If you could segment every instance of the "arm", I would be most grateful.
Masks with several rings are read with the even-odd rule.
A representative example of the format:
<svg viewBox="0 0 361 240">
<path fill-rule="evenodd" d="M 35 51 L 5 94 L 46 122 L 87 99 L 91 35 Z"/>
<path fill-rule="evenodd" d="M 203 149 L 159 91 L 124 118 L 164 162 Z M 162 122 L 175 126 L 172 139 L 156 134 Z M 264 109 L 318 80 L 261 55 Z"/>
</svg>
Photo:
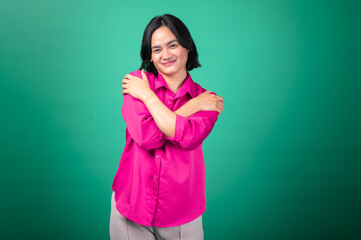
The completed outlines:
<svg viewBox="0 0 361 240">
<path fill-rule="evenodd" d="M 184 117 L 188 117 L 201 110 L 202 108 L 202 106 L 200 102 L 197 102 L 197 98 L 193 98 L 186 103 L 175 111 L 173 112 Z"/>
<path fill-rule="evenodd" d="M 168 109 L 159 99 L 154 93 L 153 93 L 142 99 L 144 103 L 153 117 L 157 125 L 162 132 L 166 135 L 165 138 L 177 146 L 184 149 L 194 149 L 198 147 L 209 134 L 213 128 L 218 116 L 218 111 L 200 111 L 196 113 L 189 117 L 185 117 L 175 113 Z M 183 110 L 187 111 L 186 109 Z"/>
<path fill-rule="evenodd" d="M 123 118 L 126 123 L 129 132 L 133 139 L 138 145 L 144 149 L 148 150 L 160 147 L 165 143 L 164 134 L 158 127 L 151 114 L 148 109 L 143 102 L 135 98 L 128 94 L 125 94 L 124 97 L 122 109 L 122 114 Z M 197 111 L 198 107 L 195 101 L 189 101 L 176 111 L 175 112 L 182 116 L 186 117 L 192 115 Z"/>
<path fill-rule="evenodd" d="M 172 137 L 174 136 L 176 119 L 176 114 L 161 102 L 154 92 L 151 91 L 146 97 L 140 99 L 142 100 L 152 116 L 156 124 L 163 133 L 167 136 Z"/>
<path fill-rule="evenodd" d="M 183 117 L 179 115 L 176 115 L 176 123 L 174 136 L 172 137 L 165 136 L 166 139 L 171 142 L 175 145 L 179 147 L 184 149 L 191 150 L 196 148 L 202 144 L 205 139 L 210 133 L 213 128 L 215 123 L 217 120 L 217 111 L 200 111 L 189 117 Z"/>
<path fill-rule="evenodd" d="M 144 149 L 148 150 L 160 147 L 165 143 L 164 134 L 158 127 L 151 114 L 148 109 L 143 102 L 135 98 L 128 94 L 125 94 L 124 97 L 122 109 L 122 115 L 126 123 L 129 132 L 133 139 L 138 145 Z M 198 111 L 199 107 L 196 101 L 192 99 L 185 104 L 180 108 L 174 112 L 184 117 L 188 117 Z"/>
<path fill-rule="evenodd" d="M 130 94 L 125 94 L 122 109 L 122 115 L 127 126 L 127 128 L 133 140 L 143 149 L 148 150 L 160 147 L 165 143 L 164 135 L 157 126 L 148 110 L 142 101 L 134 98 Z"/>
<path fill-rule="evenodd" d="M 173 112 L 166 107 L 158 98 L 153 91 L 151 91 L 147 78 L 144 72 L 142 70 L 142 79 L 131 75 L 127 74 L 123 80 L 123 94 L 127 94 L 131 95 L 135 98 L 143 101 L 153 118 L 156 124 L 163 133 L 169 137 L 173 139 L 175 133 L 177 116 L 188 117 L 201 110 L 222 112 L 224 106 L 223 102 L 223 98 L 210 93 L 210 91 L 208 91 L 191 100 L 180 108 L 177 111 Z"/>
<path fill-rule="evenodd" d="M 184 117 L 188 117 L 200 111 L 217 111 L 219 116 L 222 112 L 224 108 L 224 104 L 222 96 L 218 96 L 210 91 L 206 91 L 191 100 L 190 100 L 185 104 L 177 110 L 176 109 L 175 113 Z"/>
</svg>

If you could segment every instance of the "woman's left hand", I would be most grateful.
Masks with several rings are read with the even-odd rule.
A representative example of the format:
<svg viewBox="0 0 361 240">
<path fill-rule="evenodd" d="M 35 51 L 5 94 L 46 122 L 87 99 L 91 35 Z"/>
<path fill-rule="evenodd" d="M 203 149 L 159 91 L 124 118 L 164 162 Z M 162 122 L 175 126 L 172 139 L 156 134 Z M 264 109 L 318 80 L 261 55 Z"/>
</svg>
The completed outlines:
<svg viewBox="0 0 361 240">
<path fill-rule="evenodd" d="M 142 77 L 143 78 L 139 78 L 130 74 L 125 75 L 123 80 L 122 81 L 122 87 L 123 89 L 122 94 L 129 94 L 135 98 L 136 98 L 143 101 L 143 99 L 152 93 L 147 77 L 144 71 L 144 70 L 141 71 Z"/>
</svg>

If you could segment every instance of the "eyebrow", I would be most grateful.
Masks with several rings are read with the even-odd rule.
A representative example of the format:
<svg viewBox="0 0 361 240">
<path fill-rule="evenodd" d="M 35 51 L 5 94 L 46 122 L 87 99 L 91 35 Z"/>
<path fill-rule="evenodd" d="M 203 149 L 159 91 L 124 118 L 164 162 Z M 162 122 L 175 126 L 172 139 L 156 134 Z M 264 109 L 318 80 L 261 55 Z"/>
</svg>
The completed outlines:
<svg viewBox="0 0 361 240">
<path fill-rule="evenodd" d="M 168 45 L 178 40 L 174 39 L 170 41 L 165 45 Z M 151 47 L 151 49 L 156 48 L 160 48 L 160 46 L 155 46 Z"/>
</svg>

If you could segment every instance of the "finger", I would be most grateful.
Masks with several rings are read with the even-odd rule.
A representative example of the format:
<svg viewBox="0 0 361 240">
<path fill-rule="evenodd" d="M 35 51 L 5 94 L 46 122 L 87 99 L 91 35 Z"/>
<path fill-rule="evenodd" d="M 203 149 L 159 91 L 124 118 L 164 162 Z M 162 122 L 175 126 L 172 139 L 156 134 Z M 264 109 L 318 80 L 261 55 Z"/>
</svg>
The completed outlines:
<svg viewBox="0 0 361 240">
<path fill-rule="evenodd" d="M 135 78 L 137 77 L 130 74 L 126 74 L 124 77 L 126 79 L 130 79 Z"/>
<path fill-rule="evenodd" d="M 125 78 L 121 81 L 124 83 L 128 83 L 130 80 L 131 79 L 127 79 Z"/>
<path fill-rule="evenodd" d="M 222 113 L 223 109 L 220 109 L 220 108 L 216 110 L 218 113 L 218 114 Z"/>
<path fill-rule="evenodd" d="M 219 96 L 217 96 L 217 98 L 223 101 L 223 97 Z"/>
<path fill-rule="evenodd" d="M 147 77 L 144 71 L 144 69 L 142 69 L 141 72 L 142 78 L 143 80 L 147 80 Z"/>
</svg>

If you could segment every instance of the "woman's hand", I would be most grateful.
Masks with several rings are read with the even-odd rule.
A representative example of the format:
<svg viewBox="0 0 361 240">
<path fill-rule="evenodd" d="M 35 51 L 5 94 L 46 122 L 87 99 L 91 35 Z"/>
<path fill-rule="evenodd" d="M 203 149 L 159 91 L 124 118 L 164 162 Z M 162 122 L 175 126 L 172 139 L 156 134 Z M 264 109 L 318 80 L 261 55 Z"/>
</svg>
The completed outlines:
<svg viewBox="0 0 361 240">
<path fill-rule="evenodd" d="M 197 101 L 196 102 L 201 112 L 202 111 L 217 111 L 219 116 L 221 112 L 222 112 L 224 108 L 224 104 L 223 99 L 221 96 L 218 96 L 211 94 L 211 91 L 206 91 L 191 100 Z"/>
<path fill-rule="evenodd" d="M 122 90 L 123 88 L 122 94 L 129 94 L 135 98 L 136 98 L 143 101 L 146 97 L 153 93 L 151 89 L 146 75 L 142 69 L 141 73 L 142 75 L 142 79 L 137 77 L 130 74 L 125 75 L 123 80 L 122 81 Z"/>
</svg>

